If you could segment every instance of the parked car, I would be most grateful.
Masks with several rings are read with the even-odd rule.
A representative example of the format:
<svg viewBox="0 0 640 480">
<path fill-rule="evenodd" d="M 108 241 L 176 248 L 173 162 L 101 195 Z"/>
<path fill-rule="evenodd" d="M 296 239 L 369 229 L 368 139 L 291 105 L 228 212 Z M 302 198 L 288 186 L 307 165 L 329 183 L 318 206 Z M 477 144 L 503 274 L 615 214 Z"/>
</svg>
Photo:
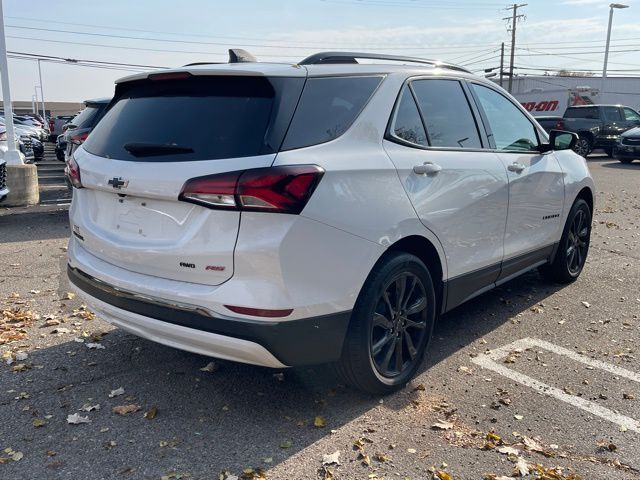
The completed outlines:
<svg viewBox="0 0 640 480">
<path fill-rule="evenodd" d="M 65 152 L 67 147 L 67 143 L 64 139 L 64 135 L 60 134 L 59 136 L 58 134 L 56 141 L 55 150 L 56 158 L 60 161 L 65 161 Z"/>
<path fill-rule="evenodd" d="M 7 150 L 6 131 L 0 131 L 0 152 L 2 152 L 2 156 L 0 156 L 0 202 L 4 200 L 8 196 L 9 190 L 7 183 L 7 172 L 6 161 L 4 158 L 4 154 Z M 4 140 L 1 139 L 4 134 Z"/>
<path fill-rule="evenodd" d="M 562 129 L 562 125 L 563 117 L 557 116 L 537 116 L 534 117 L 540 126 L 544 128 L 547 133 L 554 129 Z"/>
<path fill-rule="evenodd" d="M 630 163 L 636 159 L 640 159 L 640 127 L 636 127 L 629 130 L 620 135 L 614 149 L 614 157 L 623 163 Z"/>
<path fill-rule="evenodd" d="M 87 100 L 84 102 L 85 108 L 70 121 L 66 125 L 64 132 L 64 139 L 67 144 L 67 149 L 65 153 L 66 158 L 70 158 L 73 151 L 85 141 L 89 134 L 100 120 L 104 114 L 108 105 L 111 100 L 110 98 L 99 98 L 101 99 Z"/>
<path fill-rule="evenodd" d="M 34 139 L 27 135 L 20 135 L 16 133 L 16 148 L 24 155 L 23 161 L 26 163 L 32 163 L 35 159 L 32 142 Z M 3 125 L 0 131 L 0 147 L 4 153 L 7 149 L 7 135 Z"/>
<path fill-rule="evenodd" d="M 579 137 L 574 149 L 577 153 L 586 158 L 596 148 L 603 148 L 607 154 L 612 157 L 614 147 L 620 135 L 627 130 L 636 126 L 640 125 L 640 114 L 630 107 L 618 105 L 585 105 L 583 106 L 569 106 L 565 112 L 562 123 L 556 126 L 561 129 L 577 133 Z"/>
<path fill-rule="evenodd" d="M 34 156 L 34 161 L 39 161 L 43 160 L 44 156 L 44 147 L 43 143 L 39 140 L 34 138 L 31 139 L 32 144 L 32 148 Z"/>
<path fill-rule="evenodd" d="M 75 117 L 68 115 L 58 115 L 58 116 L 50 118 L 49 123 L 50 137 L 50 141 L 55 141 L 59 135 L 63 133 L 63 126 L 71 121 Z"/>
<path fill-rule="evenodd" d="M 455 65 L 374 54 L 326 53 L 313 55 L 295 65 L 250 63 L 188 66 L 176 70 L 133 75 L 119 81 L 112 105 L 84 144 L 68 158 L 69 178 L 74 187 L 70 218 L 72 236 L 68 248 L 68 276 L 83 299 L 103 318 L 132 333 L 164 344 L 215 357 L 272 367 L 332 363 L 351 385 L 379 395 L 402 388 L 419 370 L 438 315 L 537 266 L 550 281 L 568 283 L 579 278 L 588 253 L 595 188 L 584 159 L 570 150 L 577 135 L 553 130 L 549 137 L 515 99 L 494 83 Z M 387 63 L 358 64 L 361 58 Z"/>
</svg>

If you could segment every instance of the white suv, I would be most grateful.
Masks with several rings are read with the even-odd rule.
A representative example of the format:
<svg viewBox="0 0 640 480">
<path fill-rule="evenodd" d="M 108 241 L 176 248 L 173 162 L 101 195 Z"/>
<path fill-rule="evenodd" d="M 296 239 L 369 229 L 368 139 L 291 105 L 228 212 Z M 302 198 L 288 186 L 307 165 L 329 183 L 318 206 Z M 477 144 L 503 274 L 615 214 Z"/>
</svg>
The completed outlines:
<svg viewBox="0 0 640 480">
<path fill-rule="evenodd" d="M 555 130 L 549 137 L 517 102 L 496 85 L 453 65 L 407 58 L 333 52 L 315 55 L 297 64 L 237 63 L 186 66 L 175 70 L 135 75 L 120 80 L 106 115 L 69 162 L 69 177 L 75 189 L 70 213 L 69 278 L 89 305 L 108 321 L 132 333 L 174 347 L 215 357 L 272 367 L 333 363 L 351 384 L 369 392 L 388 393 L 407 383 L 419 368 L 438 315 L 537 266 L 551 281 L 568 282 L 577 279 L 587 258 L 595 189 L 584 159 L 570 150 L 576 136 Z"/>
</svg>

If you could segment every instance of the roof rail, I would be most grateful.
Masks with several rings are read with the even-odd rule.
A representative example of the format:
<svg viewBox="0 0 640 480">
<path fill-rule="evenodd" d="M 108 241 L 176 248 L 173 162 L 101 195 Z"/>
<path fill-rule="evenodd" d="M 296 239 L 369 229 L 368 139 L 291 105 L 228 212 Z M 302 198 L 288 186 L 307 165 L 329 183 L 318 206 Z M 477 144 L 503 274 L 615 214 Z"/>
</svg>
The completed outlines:
<svg viewBox="0 0 640 480">
<path fill-rule="evenodd" d="M 357 59 L 372 59 L 425 64 L 448 69 L 470 73 L 470 71 L 463 67 L 454 64 L 433 60 L 410 57 L 391 55 L 370 53 L 350 52 L 322 52 L 310 56 L 299 62 L 299 65 L 330 64 L 358 64 Z"/>
</svg>

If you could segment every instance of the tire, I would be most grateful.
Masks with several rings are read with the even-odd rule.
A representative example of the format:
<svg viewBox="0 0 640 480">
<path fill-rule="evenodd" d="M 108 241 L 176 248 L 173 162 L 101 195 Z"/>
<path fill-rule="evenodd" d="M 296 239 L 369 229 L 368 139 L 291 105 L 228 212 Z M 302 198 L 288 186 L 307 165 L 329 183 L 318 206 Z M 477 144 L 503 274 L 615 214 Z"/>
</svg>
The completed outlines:
<svg viewBox="0 0 640 480">
<path fill-rule="evenodd" d="M 625 164 L 629 164 L 633 162 L 633 159 L 628 157 L 619 157 L 618 159 L 621 163 Z"/>
<path fill-rule="evenodd" d="M 585 264 L 589 249 L 592 217 L 588 204 L 582 199 L 577 199 L 573 205 L 567 219 L 555 257 L 552 262 L 540 267 L 540 271 L 545 279 L 558 283 L 571 283 L 578 278 Z"/>
<path fill-rule="evenodd" d="M 607 156 L 607 157 L 612 158 L 614 157 L 614 149 L 612 148 L 605 148 L 604 151 Z"/>
<path fill-rule="evenodd" d="M 63 151 L 56 151 L 56 156 L 57 160 L 64 162 L 65 160 L 65 155 Z"/>
<path fill-rule="evenodd" d="M 586 158 L 592 150 L 592 142 L 587 136 L 581 135 L 576 142 L 573 148 L 574 152 L 580 155 L 584 158 Z"/>
<path fill-rule="evenodd" d="M 404 252 L 388 252 L 376 265 L 367 279 L 357 299 L 351 318 L 341 357 L 336 366 L 336 370 L 345 381 L 361 391 L 378 395 L 386 395 L 400 389 L 413 378 L 422 363 L 425 352 L 432 335 L 436 312 L 435 292 L 432 279 L 428 269 L 418 257 Z"/>
</svg>

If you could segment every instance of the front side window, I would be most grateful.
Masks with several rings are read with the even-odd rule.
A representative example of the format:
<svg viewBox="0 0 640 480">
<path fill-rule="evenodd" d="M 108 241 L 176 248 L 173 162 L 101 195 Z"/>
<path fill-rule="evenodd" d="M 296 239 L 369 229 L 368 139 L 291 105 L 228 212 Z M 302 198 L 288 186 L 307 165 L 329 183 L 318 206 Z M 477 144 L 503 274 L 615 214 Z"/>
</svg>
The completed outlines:
<svg viewBox="0 0 640 480">
<path fill-rule="evenodd" d="M 428 146 L 426 133 L 417 107 L 409 87 L 405 86 L 402 93 L 400 101 L 398 105 L 395 118 L 392 129 L 393 135 L 407 142 L 423 146 Z"/>
<path fill-rule="evenodd" d="M 475 149 L 482 148 L 479 132 L 466 96 L 460 82 L 455 80 L 438 80 L 427 79 L 413 81 L 411 85 L 415 93 L 417 102 L 423 117 L 429 141 L 431 147 L 466 148 L 471 148 Z"/>
<path fill-rule="evenodd" d="M 623 119 L 619 108 L 617 107 L 603 107 L 604 115 L 605 120 L 614 122 L 617 121 L 622 121 Z"/>
<path fill-rule="evenodd" d="M 636 121 L 636 122 L 640 121 L 640 115 L 635 111 L 630 108 L 623 108 L 625 119 L 627 121 Z"/>
<path fill-rule="evenodd" d="M 497 149 L 511 151 L 529 151 L 536 150 L 538 146 L 538 138 L 534 126 L 521 110 L 503 95 L 490 88 L 476 84 L 472 84 L 474 90 L 486 115 L 493 138 Z"/>
</svg>

